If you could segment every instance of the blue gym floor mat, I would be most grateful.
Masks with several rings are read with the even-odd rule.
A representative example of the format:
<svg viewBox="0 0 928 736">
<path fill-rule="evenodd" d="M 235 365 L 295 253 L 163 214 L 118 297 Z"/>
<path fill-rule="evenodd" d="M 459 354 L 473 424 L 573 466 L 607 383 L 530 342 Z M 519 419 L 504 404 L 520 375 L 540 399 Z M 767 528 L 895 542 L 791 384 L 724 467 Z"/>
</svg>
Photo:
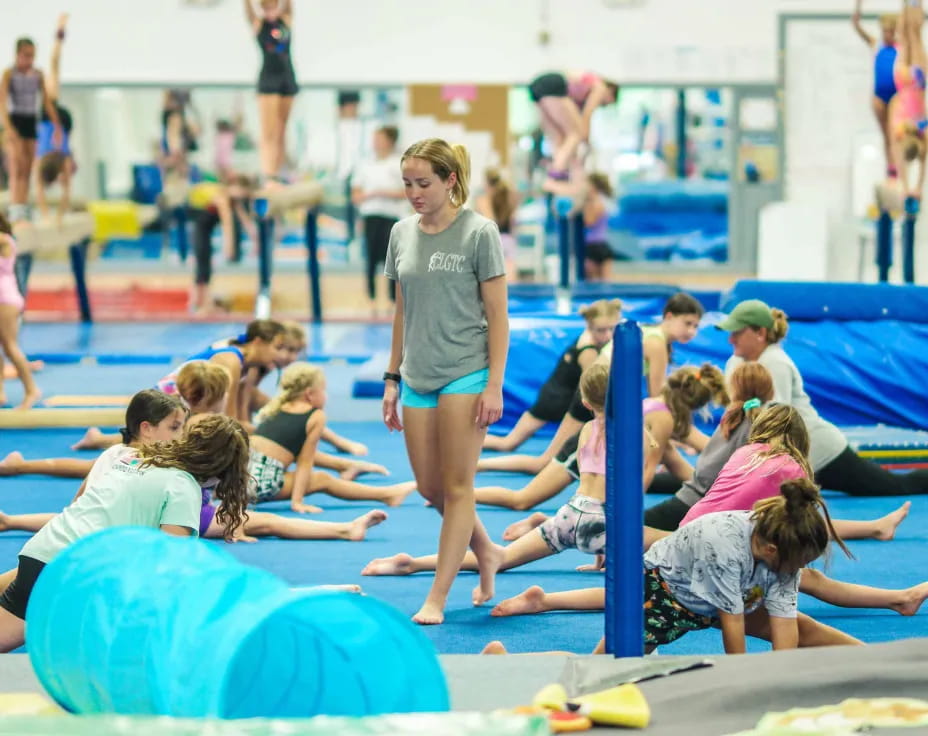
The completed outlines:
<svg viewBox="0 0 928 736">
<path fill-rule="evenodd" d="M 273 571 L 296 586 L 332 583 L 354 583 L 410 615 L 418 609 L 430 586 L 433 575 L 425 573 L 409 577 L 362 577 L 359 572 L 369 560 L 403 551 L 416 555 L 435 552 L 440 520 L 415 493 L 400 508 L 388 509 L 389 521 L 373 529 L 364 543 L 326 542 L 299 542 L 265 539 L 255 544 L 220 545 L 243 561 Z M 489 617 L 489 606 L 473 609 L 469 597 L 477 575 L 464 573 L 456 581 L 448 603 L 446 625 L 424 629 L 442 653 L 474 653 L 494 638 L 503 640 L 514 652 L 564 649 L 581 653 L 591 651 L 604 631 L 602 613 L 560 613 L 502 619 Z M 829 574 L 845 581 L 896 588 L 906 587 L 924 580 L 924 552 L 928 534 L 928 497 L 914 497 L 912 511 L 893 542 L 860 541 L 850 545 L 858 560 L 846 560 L 837 550 L 832 556 Z M 928 635 L 928 611 L 909 619 L 892 612 L 840 609 L 804 598 L 801 610 L 868 642 Z M 571 551 L 498 576 L 497 602 L 537 583 L 550 592 L 603 585 L 602 575 L 575 573 L 575 567 L 590 558 Z M 73 495 L 79 482 L 27 476 L 18 478 L 0 478 L 0 509 L 8 513 L 58 511 Z M 391 471 L 391 478 L 366 477 L 372 485 L 411 479 L 402 436 L 388 433 L 379 422 L 336 422 L 332 428 L 370 446 L 370 459 L 385 464 Z M 69 451 L 68 446 L 79 438 L 82 430 L 10 430 L 0 433 L 0 448 L 3 454 L 17 448 L 29 458 L 60 456 L 94 458 L 94 453 Z M 829 493 L 829 505 L 835 518 L 862 519 L 880 516 L 898 507 L 903 498 L 853 498 Z M 721 637 L 717 631 L 694 632 L 660 651 L 674 654 L 722 652 Z M 374 507 L 318 495 L 309 499 L 326 510 L 320 520 L 348 520 Z M 506 526 L 527 514 L 482 506 L 478 512 L 496 541 Z M 14 567 L 17 553 L 27 536 L 21 533 L 0 534 L 0 566 Z M 526 476 L 488 473 L 478 476 L 478 484 L 519 488 L 526 482 Z M 571 488 L 542 505 L 542 511 L 553 512 L 571 496 Z M 262 505 L 260 510 L 290 515 L 286 501 Z M 545 441 L 533 440 L 526 445 L 526 451 L 541 451 Z M 764 650 L 765 644 L 752 641 L 751 651 Z M 646 504 L 659 502 L 661 497 L 647 497 Z"/>
</svg>

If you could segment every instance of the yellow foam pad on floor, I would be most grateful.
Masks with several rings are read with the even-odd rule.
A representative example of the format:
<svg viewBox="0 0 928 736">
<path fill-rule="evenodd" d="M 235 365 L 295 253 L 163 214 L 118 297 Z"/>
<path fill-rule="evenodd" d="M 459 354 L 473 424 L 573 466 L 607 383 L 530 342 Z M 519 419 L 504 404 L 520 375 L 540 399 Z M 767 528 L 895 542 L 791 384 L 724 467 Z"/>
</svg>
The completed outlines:
<svg viewBox="0 0 928 736">
<path fill-rule="evenodd" d="M 88 203 L 87 208 L 94 218 L 94 231 L 93 236 L 96 241 L 101 242 L 116 238 L 137 238 L 141 236 L 142 226 L 138 206 L 134 202 L 122 200 L 97 200 Z"/>
<path fill-rule="evenodd" d="M 64 714 L 63 710 L 49 699 L 37 693 L 21 692 L 23 693 L 0 693 L 0 716 L 34 716 Z"/>
<path fill-rule="evenodd" d="M 123 408 L 34 408 L 25 410 L 19 409 L 0 409 L 0 428 L 36 428 L 69 427 L 82 428 L 92 426 L 123 426 L 125 419 L 125 412 Z"/>
<path fill-rule="evenodd" d="M 42 401 L 45 407 L 119 407 L 125 409 L 132 397 L 123 395 L 58 395 L 46 398 Z"/>
</svg>

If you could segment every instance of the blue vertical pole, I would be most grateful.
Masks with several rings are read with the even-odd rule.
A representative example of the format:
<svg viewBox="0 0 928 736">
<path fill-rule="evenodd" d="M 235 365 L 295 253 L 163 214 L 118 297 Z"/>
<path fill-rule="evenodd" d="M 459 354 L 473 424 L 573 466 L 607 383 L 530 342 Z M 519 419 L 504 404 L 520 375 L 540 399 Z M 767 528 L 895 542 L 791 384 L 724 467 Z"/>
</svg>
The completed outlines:
<svg viewBox="0 0 928 736">
<path fill-rule="evenodd" d="M 677 177 L 684 180 L 686 176 L 687 146 L 687 135 L 686 126 L 687 118 L 686 93 L 684 89 L 679 89 L 676 120 L 677 126 L 677 156 L 676 169 Z"/>
<path fill-rule="evenodd" d="M 318 230 L 317 211 L 313 209 L 308 209 L 305 224 L 305 239 L 307 250 L 307 264 L 310 288 L 310 294 L 312 314 L 312 322 L 317 323 L 322 323 L 322 312 L 319 263 L 318 256 Z"/>
<path fill-rule="evenodd" d="M 889 278 L 889 271 L 892 265 L 892 259 L 893 221 L 891 215 L 886 211 L 882 211 L 877 221 L 876 263 L 878 267 L 880 282 L 887 282 Z"/>
<path fill-rule="evenodd" d="M 75 281 L 75 286 L 82 322 L 87 323 L 92 322 L 91 306 L 86 281 L 86 254 L 89 243 L 89 237 L 77 243 L 73 244 L 69 247 L 70 262 Z"/>
<path fill-rule="evenodd" d="M 914 248 L 915 242 L 915 229 L 919 207 L 919 200 L 913 197 L 908 197 L 905 202 L 905 210 L 906 214 L 903 223 L 901 236 L 902 240 L 903 272 L 904 283 L 912 284 L 915 282 Z"/>
<path fill-rule="evenodd" d="M 179 257 L 182 262 L 186 262 L 189 251 L 189 243 L 187 229 L 188 218 L 186 205 L 181 205 L 174 210 L 177 230 L 177 245 Z"/>
<path fill-rule="evenodd" d="M 606 407 L 606 586 L 605 619 L 606 651 L 617 657 L 637 657 L 643 655 L 644 641 L 643 590 L 643 492 L 642 483 L 643 461 L 642 380 L 642 347 L 640 330 L 636 322 L 624 319 L 615 329 L 613 340 L 613 353 Z"/>
<path fill-rule="evenodd" d="M 582 212 L 571 218 L 575 264 L 575 276 L 576 282 L 581 283 L 585 281 L 585 227 Z"/>
<path fill-rule="evenodd" d="M 561 289 L 568 289 L 570 285 L 570 221 L 566 215 L 559 214 L 557 222 L 558 224 L 558 247 L 560 262 L 560 274 L 559 285 Z"/>
<path fill-rule="evenodd" d="M 269 214 L 269 202 L 265 199 L 255 199 L 255 211 L 258 241 L 258 256 L 259 286 L 255 306 L 255 316 L 259 319 L 266 319 L 270 317 L 271 305 L 271 277 L 273 250 L 273 221 Z"/>
</svg>

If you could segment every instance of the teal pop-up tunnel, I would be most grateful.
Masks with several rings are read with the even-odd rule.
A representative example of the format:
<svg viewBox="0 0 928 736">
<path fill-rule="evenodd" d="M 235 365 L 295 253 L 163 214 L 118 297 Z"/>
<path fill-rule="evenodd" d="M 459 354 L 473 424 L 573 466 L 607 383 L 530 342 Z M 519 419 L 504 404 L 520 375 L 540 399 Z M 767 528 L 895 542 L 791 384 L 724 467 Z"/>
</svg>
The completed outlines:
<svg viewBox="0 0 928 736">
<path fill-rule="evenodd" d="M 40 574 L 27 609 L 27 641 L 31 662 L 40 682 L 61 706 L 74 713 L 107 713 L 232 718 L 332 715 L 359 716 L 388 713 L 448 711 L 449 703 L 445 679 L 432 644 L 401 612 L 377 600 L 352 593 L 325 590 L 292 592 L 282 580 L 264 571 L 244 565 L 225 552 L 203 541 L 177 538 L 148 528 L 120 527 L 90 535 L 61 552 Z"/>
</svg>

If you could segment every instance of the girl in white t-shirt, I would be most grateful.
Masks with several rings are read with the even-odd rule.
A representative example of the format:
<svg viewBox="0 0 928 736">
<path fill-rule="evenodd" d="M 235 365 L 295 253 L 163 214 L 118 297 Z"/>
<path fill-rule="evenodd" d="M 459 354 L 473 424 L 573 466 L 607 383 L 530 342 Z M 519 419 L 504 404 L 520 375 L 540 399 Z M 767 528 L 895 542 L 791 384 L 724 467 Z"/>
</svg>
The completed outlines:
<svg viewBox="0 0 928 736">
<path fill-rule="evenodd" d="M 242 526 L 248 501 L 248 435 L 238 421 L 222 415 L 213 415 L 190 427 L 179 440 L 171 442 L 156 442 L 120 455 L 119 448 L 113 448 L 101 457 L 74 502 L 48 522 L 21 550 L 16 576 L 0 598 L 0 651 L 9 651 L 23 644 L 25 631 L 24 619 L 29 596 L 44 567 L 72 542 L 104 529 L 123 525 L 146 526 L 179 536 L 196 536 L 201 523 L 202 487 L 209 486 L 221 504 L 215 515 L 229 538 Z"/>
</svg>

